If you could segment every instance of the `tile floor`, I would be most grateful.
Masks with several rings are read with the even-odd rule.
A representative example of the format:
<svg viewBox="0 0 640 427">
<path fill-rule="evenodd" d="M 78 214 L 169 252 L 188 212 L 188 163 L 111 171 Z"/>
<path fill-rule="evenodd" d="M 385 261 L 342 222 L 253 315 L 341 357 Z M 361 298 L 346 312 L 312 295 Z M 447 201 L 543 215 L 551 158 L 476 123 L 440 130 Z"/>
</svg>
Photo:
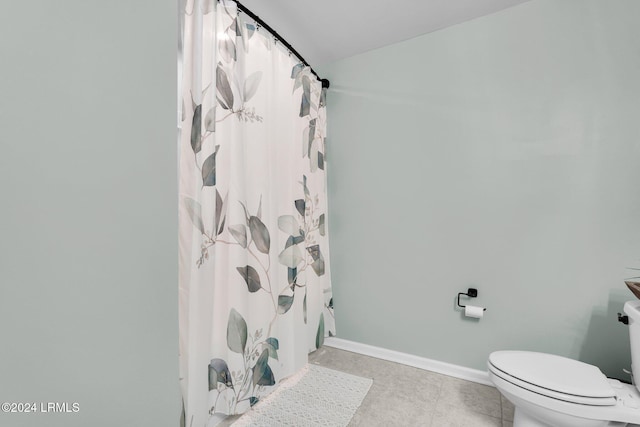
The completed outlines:
<svg viewBox="0 0 640 427">
<path fill-rule="evenodd" d="M 309 356 L 309 362 L 333 369 L 356 375 L 373 379 L 373 385 L 348 427 L 424 427 L 513 427 L 513 405 L 501 396 L 496 388 L 447 376 L 330 347 L 325 346 Z"/>
</svg>

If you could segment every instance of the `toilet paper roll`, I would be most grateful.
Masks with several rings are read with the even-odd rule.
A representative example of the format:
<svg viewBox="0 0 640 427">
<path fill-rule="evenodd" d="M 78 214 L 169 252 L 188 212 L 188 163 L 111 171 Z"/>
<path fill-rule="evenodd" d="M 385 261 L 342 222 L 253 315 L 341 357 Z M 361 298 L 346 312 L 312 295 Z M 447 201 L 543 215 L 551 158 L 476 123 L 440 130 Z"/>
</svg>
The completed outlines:
<svg viewBox="0 0 640 427">
<path fill-rule="evenodd" d="M 473 318 L 483 318 L 485 308 L 477 306 L 467 305 L 465 307 L 465 316 Z"/>
</svg>

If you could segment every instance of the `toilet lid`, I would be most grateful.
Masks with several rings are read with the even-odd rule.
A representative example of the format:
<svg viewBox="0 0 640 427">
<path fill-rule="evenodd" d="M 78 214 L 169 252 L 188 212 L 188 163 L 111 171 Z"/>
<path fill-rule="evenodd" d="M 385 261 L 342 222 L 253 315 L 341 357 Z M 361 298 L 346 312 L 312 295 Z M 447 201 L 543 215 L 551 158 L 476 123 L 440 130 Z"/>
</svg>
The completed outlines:
<svg viewBox="0 0 640 427">
<path fill-rule="evenodd" d="M 597 367 L 578 361 L 550 354 L 522 351 L 499 351 L 492 353 L 489 357 L 489 363 L 494 367 L 512 377 L 536 387 L 565 395 L 589 398 L 611 400 L 616 394 L 605 376 Z"/>
</svg>

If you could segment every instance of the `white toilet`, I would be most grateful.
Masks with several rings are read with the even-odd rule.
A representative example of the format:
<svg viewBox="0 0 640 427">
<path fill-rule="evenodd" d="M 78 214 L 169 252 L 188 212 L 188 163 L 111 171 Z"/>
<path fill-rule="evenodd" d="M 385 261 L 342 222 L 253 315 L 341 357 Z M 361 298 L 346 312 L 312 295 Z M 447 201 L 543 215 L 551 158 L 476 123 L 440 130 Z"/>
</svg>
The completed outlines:
<svg viewBox="0 0 640 427">
<path fill-rule="evenodd" d="M 523 351 L 498 351 L 491 354 L 488 361 L 489 377 L 501 393 L 515 405 L 514 427 L 622 427 L 640 423 L 640 393 L 637 385 L 629 385 L 613 379 L 609 379 L 595 366 L 574 360 L 549 354 Z M 624 306 L 624 311 L 628 315 L 631 347 L 632 369 L 635 378 L 640 378 L 640 300 L 627 302 Z"/>
</svg>

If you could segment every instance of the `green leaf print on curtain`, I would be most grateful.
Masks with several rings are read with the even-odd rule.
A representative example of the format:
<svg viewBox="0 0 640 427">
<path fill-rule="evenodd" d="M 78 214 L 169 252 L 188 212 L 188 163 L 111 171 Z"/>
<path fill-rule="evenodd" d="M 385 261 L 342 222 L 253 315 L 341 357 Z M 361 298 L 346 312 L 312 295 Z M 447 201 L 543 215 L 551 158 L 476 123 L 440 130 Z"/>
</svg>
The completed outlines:
<svg viewBox="0 0 640 427">
<path fill-rule="evenodd" d="M 325 91 L 307 66 L 300 64 L 243 14 L 239 14 L 233 1 L 188 0 L 184 15 L 182 105 L 179 176 L 179 228 L 180 374 L 186 425 L 203 427 L 213 418 L 246 411 L 275 388 L 280 380 L 298 371 L 307 362 L 298 355 L 317 349 L 334 330 L 327 221 L 325 135 L 326 130 Z"/>
</svg>

